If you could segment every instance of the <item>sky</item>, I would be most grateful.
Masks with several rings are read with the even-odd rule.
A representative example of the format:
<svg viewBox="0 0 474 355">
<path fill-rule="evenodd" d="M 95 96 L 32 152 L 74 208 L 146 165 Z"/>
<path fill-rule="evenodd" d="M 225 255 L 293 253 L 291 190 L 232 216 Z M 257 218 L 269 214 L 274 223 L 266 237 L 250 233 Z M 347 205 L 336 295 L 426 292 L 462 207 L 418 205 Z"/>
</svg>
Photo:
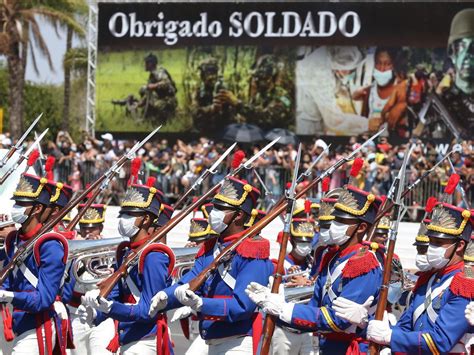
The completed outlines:
<svg viewBox="0 0 474 355">
<path fill-rule="evenodd" d="M 54 70 L 51 70 L 46 60 L 37 52 L 36 56 L 39 72 L 40 73 L 35 73 L 32 63 L 31 54 L 29 51 L 28 56 L 26 72 L 26 80 L 38 83 L 57 84 L 63 84 L 63 67 L 62 63 L 66 48 L 66 31 L 60 29 L 58 34 L 53 27 L 40 17 L 37 18 L 38 23 L 51 55 Z M 77 38 L 73 38 L 73 47 L 78 47 L 81 43 Z"/>
</svg>

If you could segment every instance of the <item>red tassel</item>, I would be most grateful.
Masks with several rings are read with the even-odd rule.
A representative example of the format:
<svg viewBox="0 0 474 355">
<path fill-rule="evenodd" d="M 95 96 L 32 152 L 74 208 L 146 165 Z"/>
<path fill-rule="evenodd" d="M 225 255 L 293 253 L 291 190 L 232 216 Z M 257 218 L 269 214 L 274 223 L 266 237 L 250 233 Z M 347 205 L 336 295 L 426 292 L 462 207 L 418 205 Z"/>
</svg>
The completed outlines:
<svg viewBox="0 0 474 355">
<path fill-rule="evenodd" d="M 245 258 L 264 259 L 268 259 L 270 255 L 270 244 L 268 240 L 263 238 L 255 239 L 248 238 L 238 246 L 236 250 L 238 254 Z"/>
<path fill-rule="evenodd" d="M 54 175 L 53 170 L 55 162 L 55 157 L 53 156 L 49 156 L 46 161 L 45 164 L 46 179 L 52 180 L 54 179 Z"/>
<path fill-rule="evenodd" d="M 235 170 L 236 169 L 239 167 L 242 161 L 245 157 L 245 152 L 241 150 L 239 150 L 234 153 L 233 158 L 231 165 L 231 168 Z"/>
<path fill-rule="evenodd" d="M 474 279 L 466 277 L 465 272 L 460 272 L 455 275 L 450 285 L 450 289 L 452 293 L 458 296 L 462 296 L 463 297 L 471 300 L 474 296 Z"/>
<path fill-rule="evenodd" d="M 2 316 L 3 320 L 4 334 L 5 339 L 8 343 L 14 339 L 14 336 L 12 328 L 12 317 L 8 309 L 5 305 L 0 305 L 0 309 Z"/>
<path fill-rule="evenodd" d="M 115 334 L 114 336 L 108 345 L 106 349 L 111 352 L 113 353 L 117 353 L 120 346 L 118 328 L 118 321 L 114 321 L 115 325 Z"/>
<path fill-rule="evenodd" d="M 342 272 L 342 278 L 354 278 L 366 274 L 372 270 L 379 267 L 379 264 L 374 254 L 365 249 L 365 253 L 363 250 L 361 254 L 357 254 L 350 258 Z"/>
<path fill-rule="evenodd" d="M 426 203 L 425 210 L 425 212 L 430 213 L 431 213 L 438 202 L 436 198 L 434 197 L 429 197 Z"/>
<path fill-rule="evenodd" d="M 309 215 L 311 212 L 311 201 L 309 200 L 305 200 L 304 205 L 304 209 L 306 214 Z"/>
<path fill-rule="evenodd" d="M 33 150 L 28 158 L 27 165 L 30 167 L 34 165 L 37 160 L 39 156 L 39 152 L 36 148 L 35 150 Z"/>
<path fill-rule="evenodd" d="M 280 231 L 277 236 L 277 243 L 281 244 L 283 239 L 283 231 Z"/>
<path fill-rule="evenodd" d="M 364 163 L 364 160 L 361 158 L 356 158 L 353 163 L 352 166 L 350 173 L 351 176 L 355 178 L 359 173 Z"/>
<path fill-rule="evenodd" d="M 331 178 L 328 176 L 326 177 L 322 180 L 322 192 L 325 193 L 329 191 L 329 189 Z"/>
<path fill-rule="evenodd" d="M 149 187 L 154 187 L 156 180 L 156 178 L 152 176 L 150 176 L 147 180 L 146 185 Z"/>
<path fill-rule="evenodd" d="M 459 182 L 460 178 L 461 177 L 457 174 L 452 174 L 449 179 L 447 184 L 445 188 L 445 193 L 449 195 L 453 194 Z"/>
</svg>

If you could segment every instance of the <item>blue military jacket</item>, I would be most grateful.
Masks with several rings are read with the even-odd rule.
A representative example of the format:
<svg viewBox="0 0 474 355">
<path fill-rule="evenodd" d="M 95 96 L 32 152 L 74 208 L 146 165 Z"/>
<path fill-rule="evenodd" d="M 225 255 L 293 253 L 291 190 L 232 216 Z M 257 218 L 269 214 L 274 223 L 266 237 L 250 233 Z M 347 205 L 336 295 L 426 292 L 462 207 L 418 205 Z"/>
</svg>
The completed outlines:
<svg viewBox="0 0 474 355">
<path fill-rule="evenodd" d="M 400 352 L 422 354 L 436 354 L 452 352 L 460 353 L 464 351 L 462 344 L 457 344 L 465 334 L 472 331 L 464 315 L 465 308 L 474 294 L 473 281 L 464 277 L 462 272 L 463 262 L 448 267 L 437 273 L 427 272 L 421 274 L 416 286 L 408 309 L 403 313 L 398 322 L 392 329 L 392 333 L 390 346 L 393 352 Z M 431 303 L 426 301 L 431 299 Z"/>
<path fill-rule="evenodd" d="M 114 301 L 110 311 L 107 315 L 99 312 L 95 320 L 96 325 L 102 322 L 106 317 L 110 317 L 118 321 L 119 343 L 123 345 L 148 337 L 154 337 L 157 333 L 157 321 L 158 315 L 153 318 L 149 317 L 148 313 L 150 306 L 152 297 L 158 292 L 171 285 L 171 270 L 174 265 L 174 255 L 168 247 L 159 243 L 155 243 L 150 246 L 141 254 L 139 264 L 132 266 L 126 278 L 117 283 L 108 298 Z M 127 248 L 118 251 L 117 260 L 117 269 L 131 251 L 144 243 L 146 239 L 139 242 L 131 244 L 132 249 Z"/>
<path fill-rule="evenodd" d="M 313 296 L 308 305 L 296 304 L 292 312 L 291 326 L 308 331 L 316 331 L 321 334 L 320 347 L 323 351 L 336 354 L 345 353 L 350 343 L 357 339 L 362 332 L 350 323 L 337 317 L 331 307 L 333 301 L 336 297 L 340 296 L 361 304 L 365 302 L 370 296 L 378 297 L 378 292 L 382 279 L 382 272 L 381 267 L 373 253 L 364 248 L 360 243 L 341 251 L 333 248 L 326 253 L 321 264 L 321 269 L 315 287 Z M 361 344 L 360 349 L 362 351 L 367 348 L 365 344 Z M 374 299 L 373 305 L 377 304 Z"/>
<path fill-rule="evenodd" d="M 250 282 L 256 282 L 267 286 L 269 277 L 273 272 L 273 265 L 269 258 L 269 241 L 263 238 L 259 237 L 252 239 L 247 239 L 238 247 L 236 253 L 222 270 L 211 275 L 197 292 L 203 299 L 203 305 L 198 316 L 200 320 L 200 334 L 203 339 L 215 339 L 239 335 L 253 335 L 252 329 L 256 316 L 256 306 L 245 293 L 245 289 Z M 218 252 L 242 234 L 237 234 L 219 240 L 215 239 L 206 242 L 201 248 L 197 255 L 193 268 L 183 276 L 181 280 L 165 291 L 168 296 L 168 302 L 167 309 L 173 309 L 181 306 L 174 295 L 174 291 L 178 286 L 188 283 L 212 262 Z M 222 276 L 227 272 L 231 277 Z"/>
</svg>

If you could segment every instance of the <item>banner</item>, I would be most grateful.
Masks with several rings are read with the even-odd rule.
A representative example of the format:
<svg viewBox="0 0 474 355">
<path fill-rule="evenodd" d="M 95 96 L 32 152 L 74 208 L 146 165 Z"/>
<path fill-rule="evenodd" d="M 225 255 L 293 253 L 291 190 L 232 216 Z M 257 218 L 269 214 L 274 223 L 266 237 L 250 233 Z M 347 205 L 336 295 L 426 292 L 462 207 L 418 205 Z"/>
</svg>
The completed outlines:
<svg viewBox="0 0 474 355">
<path fill-rule="evenodd" d="M 352 136 L 376 131 L 386 123 L 389 136 L 397 141 L 415 137 L 449 140 L 453 138 L 466 139 L 474 127 L 474 64 L 472 27 L 474 7 L 466 3 L 291 3 L 99 3 L 99 47 L 97 77 L 97 129 L 101 131 L 132 132 L 146 131 L 159 124 L 164 124 L 163 132 L 190 132 L 219 138 L 231 123 L 245 123 L 257 126 L 264 132 L 276 127 L 291 130 L 300 135 L 323 136 Z"/>
</svg>

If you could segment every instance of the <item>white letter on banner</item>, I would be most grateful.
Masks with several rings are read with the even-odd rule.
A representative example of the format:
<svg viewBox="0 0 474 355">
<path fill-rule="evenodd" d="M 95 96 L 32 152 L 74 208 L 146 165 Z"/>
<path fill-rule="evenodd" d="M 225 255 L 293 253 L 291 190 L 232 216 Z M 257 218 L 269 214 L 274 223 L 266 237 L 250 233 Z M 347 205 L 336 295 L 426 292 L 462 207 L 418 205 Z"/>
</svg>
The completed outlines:
<svg viewBox="0 0 474 355">
<path fill-rule="evenodd" d="M 263 33 L 265 29 L 263 17 L 259 12 L 250 12 L 246 17 L 244 21 L 244 28 L 247 34 L 251 37 L 258 37 Z M 253 32 L 252 33 L 251 24 L 253 18 L 257 18 L 257 28 L 255 32 Z"/>
<path fill-rule="evenodd" d="M 136 13 L 131 13 L 130 16 L 130 37 L 142 37 L 144 33 L 144 27 L 142 21 L 136 21 Z"/>
<path fill-rule="evenodd" d="M 300 37 L 315 37 L 318 35 L 315 31 L 312 13 L 308 12 L 306 16 L 305 21 L 302 27 L 302 30 L 300 34 Z"/>
<path fill-rule="evenodd" d="M 215 38 L 219 37 L 222 33 L 223 32 L 221 23 L 219 22 L 221 21 L 214 21 L 210 23 L 208 27 L 208 31 L 211 36 L 211 37 Z"/>
<path fill-rule="evenodd" d="M 283 32 L 282 36 L 285 37 L 292 37 L 296 36 L 300 33 L 301 29 L 301 20 L 299 14 L 295 12 L 291 11 L 284 11 L 283 13 L 282 11 L 283 21 Z M 292 23 L 291 19 L 293 18 L 294 20 L 294 25 L 292 29 L 291 27 Z M 290 30 L 293 29 L 293 31 Z"/>
<path fill-rule="evenodd" d="M 275 12 L 265 12 L 266 18 L 266 30 L 265 37 L 280 37 L 282 32 L 282 28 L 280 27 L 279 26 L 278 31 L 275 32 L 273 26 L 274 28 L 274 18 L 276 14 Z"/>
<path fill-rule="evenodd" d="M 337 29 L 337 24 L 336 17 L 332 12 L 326 11 L 320 11 L 319 13 L 318 11 L 319 21 L 319 36 L 322 37 L 328 37 L 333 36 Z M 329 23 L 329 28 L 326 32 L 326 23 L 328 17 Z"/>
<path fill-rule="evenodd" d="M 120 12 L 115 14 L 110 18 L 109 23 L 109 30 L 114 37 L 124 37 L 127 33 L 129 29 L 129 27 L 127 17 L 124 13 Z M 121 23 L 121 32 L 117 32 L 116 28 L 117 26 L 116 22 L 120 17 Z"/>
<path fill-rule="evenodd" d="M 242 18 L 242 13 L 240 12 L 233 12 L 229 18 L 230 27 L 229 28 L 229 36 L 232 37 L 239 37 L 242 35 L 243 31 L 241 22 Z"/>
<path fill-rule="evenodd" d="M 344 13 L 342 17 L 339 20 L 339 29 L 342 34 L 346 37 L 354 37 L 360 32 L 361 28 L 361 23 L 359 15 L 355 12 L 351 11 Z M 353 25 L 352 32 L 349 33 L 347 30 L 347 23 L 348 17 L 352 17 L 353 19 Z"/>
</svg>

